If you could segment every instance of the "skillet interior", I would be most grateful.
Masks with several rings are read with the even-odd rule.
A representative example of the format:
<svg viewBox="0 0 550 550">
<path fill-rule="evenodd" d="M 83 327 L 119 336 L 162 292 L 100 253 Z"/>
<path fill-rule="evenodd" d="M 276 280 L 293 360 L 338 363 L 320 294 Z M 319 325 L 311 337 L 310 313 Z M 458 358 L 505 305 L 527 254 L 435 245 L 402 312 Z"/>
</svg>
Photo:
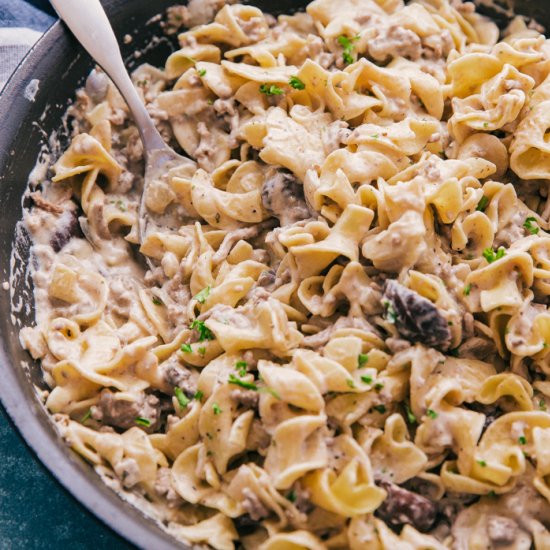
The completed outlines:
<svg viewBox="0 0 550 550">
<path fill-rule="evenodd" d="M 77 88 L 81 85 L 94 64 L 63 26 L 56 22 L 30 53 L 6 87 L 0 101 L 0 282 L 7 281 L 10 275 L 10 258 L 18 221 L 22 218 L 21 198 L 26 187 L 28 178 L 47 136 L 53 131 L 61 128 L 60 121 Z M 135 508 L 123 502 L 109 489 L 100 482 L 95 473 L 60 441 L 44 409 L 37 400 L 33 385 L 44 388 L 40 369 L 20 347 L 17 328 L 31 323 L 34 314 L 28 276 L 15 278 L 15 298 L 11 300 L 8 292 L 0 290 L 0 328 L 0 397 L 8 412 L 28 443 L 47 467 L 70 492 L 102 520 L 139 547 L 159 549 L 183 548 Z M 133 52 L 145 46 L 155 34 L 160 35 L 158 24 L 145 25 L 146 21 L 166 7 L 173 4 L 175 0 L 105 0 L 104 5 L 119 39 L 129 32 L 134 38 L 132 44 L 121 47 L 131 69 L 144 61 L 160 67 L 173 48 L 166 40 L 159 41 L 139 59 L 132 58 Z M 550 30 L 550 11 L 545 8 L 546 0 L 524 0 L 515 2 L 516 11 L 536 18 Z M 289 12 L 307 5 L 305 0 L 263 0 L 250 2 L 271 13 Z M 33 78 L 40 82 L 33 102 L 25 98 L 25 89 Z M 29 254 L 27 242 L 18 248 L 17 264 L 26 265 Z M 15 327 L 7 312 L 21 304 L 27 304 L 14 313 Z M 479 10 L 503 21 L 502 17 L 486 9 Z M 22 361 L 29 367 L 21 368 Z"/>
</svg>

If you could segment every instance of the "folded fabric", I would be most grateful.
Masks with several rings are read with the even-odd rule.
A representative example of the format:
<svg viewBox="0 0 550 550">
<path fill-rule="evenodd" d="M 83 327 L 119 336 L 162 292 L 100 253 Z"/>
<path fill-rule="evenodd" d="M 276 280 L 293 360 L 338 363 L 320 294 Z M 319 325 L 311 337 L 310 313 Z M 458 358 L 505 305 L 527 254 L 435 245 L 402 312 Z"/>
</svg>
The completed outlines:
<svg viewBox="0 0 550 550">
<path fill-rule="evenodd" d="M 56 19 L 52 16 L 22 0 L 0 0 L 0 91 L 2 90 L 6 82 L 28 51 L 36 42 L 42 34 Z"/>
</svg>

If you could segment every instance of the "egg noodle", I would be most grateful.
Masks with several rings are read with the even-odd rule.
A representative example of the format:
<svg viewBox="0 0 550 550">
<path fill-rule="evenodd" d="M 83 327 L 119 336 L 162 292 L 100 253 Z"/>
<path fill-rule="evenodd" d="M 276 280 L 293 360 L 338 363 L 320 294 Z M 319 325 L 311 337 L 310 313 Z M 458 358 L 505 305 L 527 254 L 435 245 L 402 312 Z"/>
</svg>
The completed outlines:
<svg viewBox="0 0 550 550">
<path fill-rule="evenodd" d="M 144 203 L 155 220 L 140 243 L 137 215 L 143 178 L 143 152 L 138 132 L 119 93 L 99 69 L 94 70 L 69 110 L 73 128 L 70 145 L 52 166 L 47 179 L 31 190 L 26 223 L 34 239 L 36 326 L 23 329 L 20 339 L 36 360 L 40 359 L 48 387 L 44 401 L 64 439 L 115 488 L 142 497 L 143 506 L 178 539 L 223 550 L 238 548 L 269 550 L 550 549 L 550 322 L 550 250 L 548 184 L 550 177 L 550 45 L 536 24 L 516 16 L 504 30 L 460 0 L 314 0 L 303 13 L 273 17 L 252 6 L 217 2 L 214 20 L 200 24 L 200 2 L 169 9 L 165 31 L 177 32 L 180 45 L 160 70 L 144 63 L 131 75 L 165 139 L 194 160 L 160 175 L 147 190 Z M 157 267 L 148 271 L 144 255 Z"/>
</svg>

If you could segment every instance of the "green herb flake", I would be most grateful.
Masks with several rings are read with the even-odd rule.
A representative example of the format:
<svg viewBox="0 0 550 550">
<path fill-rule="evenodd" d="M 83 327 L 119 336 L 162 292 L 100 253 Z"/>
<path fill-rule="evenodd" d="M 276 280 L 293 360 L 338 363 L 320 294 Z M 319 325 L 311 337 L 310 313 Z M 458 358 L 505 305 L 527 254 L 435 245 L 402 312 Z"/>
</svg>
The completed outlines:
<svg viewBox="0 0 550 550">
<path fill-rule="evenodd" d="M 520 436 L 518 439 L 519 444 L 521 445 L 525 445 L 527 442 L 527 440 L 525 436 Z"/>
<path fill-rule="evenodd" d="M 247 373 L 247 369 L 248 365 L 246 361 L 237 361 L 235 365 L 236 370 L 237 370 L 240 377 L 244 377 Z"/>
<path fill-rule="evenodd" d="M 376 383 L 374 387 L 375 390 L 378 391 L 382 390 L 384 388 L 384 384 L 382 383 Z"/>
<path fill-rule="evenodd" d="M 484 128 L 488 128 L 489 127 L 489 123 L 488 122 L 484 122 L 483 125 Z"/>
<path fill-rule="evenodd" d="M 92 416 L 91 409 L 91 407 L 84 415 L 81 420 L 80 422 L 83 424 L 87 422 L 91 417 Z"/>
<path fill-rule="evenodd" d="M 204 77 L 205 76 L 207 72 L 206 69 L 199 69 L 198 71 L 198 75 L 201 77 Z"/>
<path fill-rule="evenodd" d="M 202 346 L 198 348 L 198 352 L 201 357 L 204 357 L 206 353 L 206 347 Z"/>
<path fill-rule="evenodd" d="M 476 207 L 476 211 L 479 211 L 484 212 L 486 209 L 489 203 L 489 200 L 484 194 Z"/>
<path fill-rule="evenodd" d="M 163 301 L 159 298 L 157 296 L 153 296 L 152 299 L 152 303 L 157 306 L 159 306 L 163 305 Z"/>
<path fill-rule="evenodd" d="M 213 411 L 215 415 L 218 415 L 222 413 L 222 409 L 220 407 L 217 403 L 214 403 L 212 406 Z"/>
<path fill-rule="evenodd" d="M 202 289 L 196 296 L 195 294 L 194 299 L 198 301 L 200 304 L 204 304 L 206 300 L 210 294 L 211 290 L 211 286 L 210 285 Z"/>
<path fill-rule="evenodd" d="M 524 221 L 523 226 L 530 234 L 534 235 L 538 234 L 540 229 L 536 223 L 536 218 L 531 216 L 526 218 L 525 223 Z"/>
<path fill-rule="evenodd" d="M 185 343 L 181 345 L 180 350 L 185 353 L 192 353 L 192 347 L 190 344 L 186 343 Z"/>
<path fill-rule="evenodd" d="M 354 43 L 359 39 L 359 35 L 351 38 L 344 35 L 342 35 L 337 38 L 337 41 L 343 49 L 342 60 L 343 58 L 344 63 L 348 65 L 354 63 L 354 58 L 352 54 L 354 47 Z"/>
<path fill-rule="evenodd" d="M 378 413 L 382 414 L 386 413 L 386 407 L 383 405 L 377 405 L 372 408 L 378 412 Z"/>
<path fill-rule="evenodd" d="M 174 394 L 181 408 L 186 408 L 190 402 L 190 399 L 186 396 L 181 388 L 175 386 L 174 390 Z"/>
<path fill-rule="evenodd" d="M 268 96 L 281 95 L 284 93 L 282 89 L 275 85 L 261 84 L 259 90 L 260 92 Z"/>
<path fill-rule="evenodd" d="M 278 400 L 280 400 L 282 399 L 279 393 L 275 390 L 271 388 L 266 386 L 267 387 L 262 387 L 257 390 L 261 393 L 268 393 Z"/>
<path fill-rule="evenodd" d="M 377 139 L 379 138 L 379 134 L 372 134 L 370 137 L 374 138 L 372 139 Z"/>
<path fill-rule="evenodd" d="M 293 88 L 299 90 L 304 90 L 306 86 L 304 82 L 299 78 L 295 76 L 292 76 L 289 81 L 289 85 Z"/>
<path fill-rule="evenodd" d="M 484 460 L 477 460 L 477 463 L 482 467 L 486 467 L 487 465 L 486 461 Z"/>
<path fill-rule="evenodd" d="M 353 379 L 347 379 L 346 382 L 349 387 L 353 389 L 356 387 L 355 383 Z"/>
<path fill-rule="evenodd" d="M 432 419 L 433 419 L 437 418 L 438 414 L 437 412 L 431 409 L 427 409 L 426 414 Z"/>
<path fill-rule="evenodd" d="M 506 255 L 506 251 L 503 247 L 499 247 L 499 248 L 496 252 L 491 248 L 486 248 L 483 252 L 483 256 L 487 261 L 488 263 L 492 263 L 502 258 Z"/>
<path fill-rule="evenodd" d="M 203 392 L 200 390 L 199 390 L 194 394 L 193 399 L 200 402 L 204 396 L 204 392 Z"/>
<path fill-rule="evenodd" d="M 408 405 L 405 404 L 405 408 L 408 422 L 410 423 L 408 424 L 414 424 L 417 422 L 417 418 L 416 417 Z"/>
<path fill-rule="evenodd" d="M 363 368 L 368 363 L 369 359 L 368 354 L 364 354 L 362 353 L 358 355 L 358 368 Z"/>
<path fill-rule="evenodd" d="M 544 399 L 540 399 L 538 405 L 540 410 L 546 411 L 547 410 L 547 406 L 545 401 Z"/>
<path fill-rule="evenodd" d="M 151 426 L 151 422 L 149 419 L 142 417 L 139 417 L 135 418 L 135 423 L 140 426 L 145 427 L 149 427 Z"/>
<path fill-rule="evenodd" d="M 127 211 L 127 209 L 125 203 L 121 200 L 117 200 L 115 204 L 118 209 L 123 212 Z"/>
<path fill-rule="evenodd" d="M 385 308 L 385 316 L 387 321 L 392 324 L 396 324 L 395 323 L 397 319 L 397 315 L 394 308 L 392 304 L 389 300 L 385 300 L 384 299 L 383 304 Z"/>
<path fill-rule="evenodd" d="M 492 498 L 496 498 L 497 496 L 495 491 L 493 490 L 492 490 L 487 493 L 488 498 L 489 497 Z"/>
<path fill-rule="evenodd" d="M 372 377 L 368 375 L 363 375 L 365 376 L 361 376 L 361 380 L 366 384 L 371 384 L 373 380 L 373 378 Z"/>
<path fill-rule="evenodd" d="M 465 296 L 469 296 L 471 291 L 472 286 L 471 284 L 467 284 L 464 288 L 463 293 Z"/>
<path fill-rule="evenodd" d="M 256 384 L 249 382 L 243 380 L 239 378 L 232 374 L 230 374 L 228 379 L 228 383 L 231 384 L 237 385 L 241 387 L 249 390 L 258 391 L 258 387 Z"/>
<path fill-rule="evenodd" d="M 286 496 L 286 497 L 289 501 L 293 503 L 296 501 L 297 497 L 295 491 L 291 490 Z"/>
<path fill-rule="evenodd" d="M 199 334 L 199 342 L 203 342 L 205 340 L 214 340 L 215 338 L 214 334 L 206 326 L 203 321 L 200 321 L 196 319 L 190 324 L 190 329 L 196 330 Z"/>
<path fill-rule="evenodd" d="M 459 357 L 459 351 L 458 347 L 456 348 L 454 348 L 449 351 L 449 355 L 453 357 Z"/>
</svg>

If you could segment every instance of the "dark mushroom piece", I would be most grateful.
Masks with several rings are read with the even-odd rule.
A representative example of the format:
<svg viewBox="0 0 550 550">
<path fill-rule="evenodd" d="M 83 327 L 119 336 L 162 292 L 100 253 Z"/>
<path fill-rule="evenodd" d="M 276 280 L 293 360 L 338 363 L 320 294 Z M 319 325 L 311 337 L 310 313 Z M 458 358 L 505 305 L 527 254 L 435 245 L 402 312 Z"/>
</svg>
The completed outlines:
<svg viewBox="0 0 550 550">
<path fill-rule="evenodd" d="M 281 226 L 289 225 L 301 220 L 310 219 L 311 213 L 306 203 L 304 195 L 303 186 L 293 174 L 285 170 L 272 168 L 268 172 L 261 192 L 263 207 L 280 221 Z"/>
<path fill-rule="evenodd" d="M 426 532 L 430 530 L 434 524 L 436 520 L 438 508 L 436 503 L 426 497 L 405 489 L 395 484 L 384 481 L 378 481 L 377 484 L 387 492 L 387 497 L 374 513 L 389 525 L 396 527 L 400 527 L 406 524 L 410 524 L 416 529 L 421 532 Z"/>
<path fill-rule="evenodd" d="M 427 346 L 445 350 L 449 348 L 451 341 L 451 333 L 447 321 L 432 302 L 413 291 L 393 280 L 386 280 L 382 302 L 386 309 L 386 313 L 391 322 L 395 323 L 395 326 L 401 337 L 415 343 L 421 343 Z"/>
</svg>

